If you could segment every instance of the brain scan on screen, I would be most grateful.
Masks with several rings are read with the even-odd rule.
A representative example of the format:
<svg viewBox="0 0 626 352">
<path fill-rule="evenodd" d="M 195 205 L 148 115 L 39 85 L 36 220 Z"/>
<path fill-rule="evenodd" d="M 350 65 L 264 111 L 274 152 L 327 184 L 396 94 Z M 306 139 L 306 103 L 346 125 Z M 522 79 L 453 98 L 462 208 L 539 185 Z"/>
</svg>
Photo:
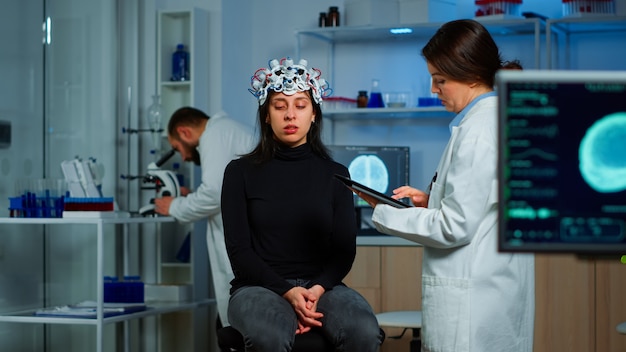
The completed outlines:
<svg viewBox="0 0 626 352">
<path fill-rule="evenodd" d="M 350 174 L 350 178 L 381 193 L 391 196 L 394 189 L 409 183 L 409 170 L 410 148 L 406 146 L 374 146 L 352 145 L 329 145 L 329 149 L 334 160 L 347 168 Z M 371 209 L 370 205 L 355 193 L 354 198 L 355 206 L 359 212 L 363 209 Z"/>
<path fill-rule="evenodd" d="M 376 190 L 382 193 L 386 193 L 389 185 L 389 176 L 387 168 L 381 158 L 376 155 L 360 155 L 353 160 L 348 167 L 349 172 L 353 180 L 354 180 Z"/>
<path fill-rule="evenodd" d="M 588 256 L 605 256 L 623 255 L 626 251 L 626 71 L 542 70 L 503 71 L 497 75 L 499 110 L 499 249 L 503 251 L 515 251 L 573 253 Z"/>
<path fill-rule="evenodd" d="M 580 143 L 579 152 L 579 165 L 581 174 L 586 183 L 597 192 L 605 193 L 618 192 L 626 190 L 626 112 L 620 112 L 608 115 L 596 121 L 586 132 Z"/>
</svg>

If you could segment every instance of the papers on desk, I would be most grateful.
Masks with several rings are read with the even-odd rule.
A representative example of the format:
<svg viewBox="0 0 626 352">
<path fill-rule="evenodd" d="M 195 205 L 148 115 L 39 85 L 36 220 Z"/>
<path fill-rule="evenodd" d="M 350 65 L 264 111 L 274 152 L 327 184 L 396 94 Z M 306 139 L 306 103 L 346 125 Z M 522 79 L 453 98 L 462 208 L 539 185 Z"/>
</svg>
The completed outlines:
<svg viewBox="0 0 626 352">
<path fill-rule="evenodd" d="M 60 306 L 40 309 L 33 313 L 37 316 L 63 317 L 84 318 L 97 318 L 97 303 L 94 301 L 87 301 L 72 305 Z M 103 303 L 103 317 L 108 317 L 142 311 L 146 309 L 146 305 L 143 303 Z"/>
</svg>

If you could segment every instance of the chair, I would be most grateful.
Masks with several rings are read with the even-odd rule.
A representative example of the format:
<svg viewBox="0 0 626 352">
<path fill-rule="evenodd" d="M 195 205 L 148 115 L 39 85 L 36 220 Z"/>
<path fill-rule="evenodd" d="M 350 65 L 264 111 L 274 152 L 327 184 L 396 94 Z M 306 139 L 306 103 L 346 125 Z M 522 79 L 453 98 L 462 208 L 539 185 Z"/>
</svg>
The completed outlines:
<svg viewBox="0 0 626 352">
<path fill-rule="evenodd" d="M 302 335 L 296 335 L 296 336 L 292 352 L 329 352 L 333 351 L 332 346 L 320 332 L 314 329 Z M 245 352 L 243 336 L 236 329 L 231 326 L 228 326 L 217 329 L 217 342 L 221 352 Z"/>
<path fill-rule="evenodd" d="M 421 311 L 392 311 L 376 314 L 377 321 L 381 327 L 396 327 L 403 328 L 402 334 L 395 336 L 388 336 L 388 338 L 395 339 L 401 339 L 408 329 L 412 329 L 412 340 L 410 341 L 409 350 L 411 352 L 421 352 L 421 339 L 422 315 Z"/>
<path fill-rule="evenodd" d="M 626 335 L 626 322 L 622 322 L 616 326 L 616 330 L 621 334 Z"/>
</svg>

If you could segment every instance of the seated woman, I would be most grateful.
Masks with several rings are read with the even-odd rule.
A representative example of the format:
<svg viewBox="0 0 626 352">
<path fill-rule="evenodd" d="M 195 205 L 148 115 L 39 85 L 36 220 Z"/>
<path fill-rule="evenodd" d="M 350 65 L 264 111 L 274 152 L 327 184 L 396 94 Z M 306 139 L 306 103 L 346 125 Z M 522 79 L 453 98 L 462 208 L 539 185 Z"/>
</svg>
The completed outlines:
<svg viewBox="0 0 626 352">
<path fill-rule="evenodd" d="M 333 161 L 321 140 L 322 99 L 330 90 L 317 69 L 308 69 L 305 59 L 296 64 L 290 59 L 270 61 L 270 68 L 258 70 L 253 76 L 251 93 L 258 98 L 259 143 L 251 153 L 229 163 L 225 171 L 222 195 L 222 211 L 227 251 L 234 271 L 228 313 L 230 324 L 244 336 L 246 351 L 261 351 L 270 352 L 291 351 L 296 334 L 305 334 L 313 328 L 319 329 L 338 351 L 378 351 L 382 336 L 375 316 L 367 301 L 354 290 L 341 283 L 350 270 L 355 257 L 357 224 L 355 218 L 352 194 L 333 174 L 350 175 L 345 167 Z"/>
</svg>

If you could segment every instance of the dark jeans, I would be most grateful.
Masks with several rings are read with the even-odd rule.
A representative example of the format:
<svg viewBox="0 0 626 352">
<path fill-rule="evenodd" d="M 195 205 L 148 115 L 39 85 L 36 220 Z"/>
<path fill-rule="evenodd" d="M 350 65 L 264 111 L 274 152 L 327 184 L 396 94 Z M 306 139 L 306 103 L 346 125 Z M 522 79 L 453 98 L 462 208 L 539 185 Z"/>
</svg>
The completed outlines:
<svg viewBox="0 0 626 352">
<path fill-rule="evenodd" d="M 255 286 L 249 286 L 238 289 L 231 295 L 228 311 L 228 317 L 231 325 L 241 333 L 244 337 L 247 352 L 289 352 L 293 346 L 297 324 L 297 316 L 290 304 L 282 297 L 266 288 Z M 333 344 L 337 351 L 354 352 L 375 352 L 379 350 L 382 338 L 377 320 L 369 304 L 357 291 L 342 285 L 338 285 L 324 293 L 318 303 L 318 310 L 325 315 L 321 320 L 323 324 L 320 330 Z M 296 285 L 304 286 L 306 282 L 289 280 Z"/>
</svg>

